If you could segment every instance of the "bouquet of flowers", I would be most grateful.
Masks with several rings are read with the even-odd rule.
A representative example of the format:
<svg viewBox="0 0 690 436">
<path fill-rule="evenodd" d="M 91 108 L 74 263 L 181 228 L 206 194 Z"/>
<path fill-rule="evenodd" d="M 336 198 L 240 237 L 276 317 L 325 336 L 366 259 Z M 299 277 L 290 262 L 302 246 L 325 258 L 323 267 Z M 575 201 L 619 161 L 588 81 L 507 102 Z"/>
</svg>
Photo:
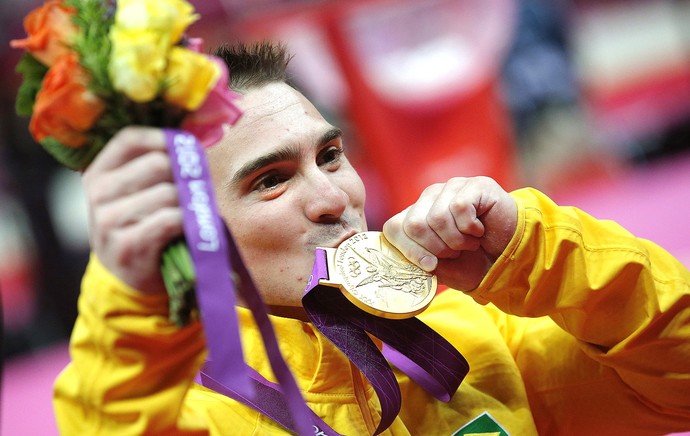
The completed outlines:
<svg viewBox="0 0 690 436">
<path fill-rule="evenodd" d="M 29 129 L 34 139 L 62 164 L 76 170 L 84 170 L 112 136 L 126 125 L 142 125 L 180 128 L 194 134 L 204 146 L 210 146 L 222 137 L 224 124 L 233 124 L 241 114 L 233 102 L 235 95 L 228 87 L 228 73 L 223 61 L 201 53 L 202 40 L 185 37 L 187 27 L 198 19 L 193 7 L 184 0 L 49 0 L 27 15 L 23 23 L 28 37 L 11 41 L 11 47 L 26 50 L 16 69 L 24 77 L 16 101 L 17 114 L 31 117 Z M 194 271 L 185 240 L 181 239 L 170 244 L 162 256 L 161 269 L 170 298 L 170 318 L 181 326 L 195 315 Z"/>
</svg>

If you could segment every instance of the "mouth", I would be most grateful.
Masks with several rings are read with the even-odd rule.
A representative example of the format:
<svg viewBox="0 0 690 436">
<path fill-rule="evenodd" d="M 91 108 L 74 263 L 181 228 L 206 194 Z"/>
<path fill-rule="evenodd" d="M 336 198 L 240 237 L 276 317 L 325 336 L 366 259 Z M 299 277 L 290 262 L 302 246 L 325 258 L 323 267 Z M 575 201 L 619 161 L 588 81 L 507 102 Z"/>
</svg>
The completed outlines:
<svg viewBox="0 0 690 436">
<path fill-rule="evenodd" d="M 337 229 L 333 229 L 332 234 L 327 237 L 321 238 L 320 242 L 315 244 L 314 243 L 315 247 L 328 248 L 336 248 L 342 244 L 346 240 L 360 232 L 358 230 L 348 225 L 344 225 Z"/>
<path fill-rule="evenodd" d="M 355 229 L 351 228 L 345 234 L 332 248 L 336 248 L 339 246 L 346 240 L 358 233 L 360 232 Z"/>
<path fill-rule="evenodd" d="M 315 232 L 311 234 L 307 241 L 306 247 L 310 247 L 310 251 L 317 247 L 326 248 L 336 248 L 346 240 L 358 233 L 365 230 L 366 226 L 360 220 L 355 217 L 341 217 L 340 221 L 336 223 L 326 224 L 320 225 Z"/>
</svg>

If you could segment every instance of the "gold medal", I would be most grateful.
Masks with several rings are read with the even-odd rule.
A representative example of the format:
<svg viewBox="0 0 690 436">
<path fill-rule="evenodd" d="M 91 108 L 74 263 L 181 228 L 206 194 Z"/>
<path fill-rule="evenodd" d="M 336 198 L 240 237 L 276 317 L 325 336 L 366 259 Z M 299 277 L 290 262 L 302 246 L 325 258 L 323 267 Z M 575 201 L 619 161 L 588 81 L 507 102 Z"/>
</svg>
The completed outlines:
<svg viewBox="0 0 690 436">
<path fill-rule="evenodd" d="M 435 296 L 437 285 L 436 276 L 426 272 L 412 263 L 384 238 L 383 232 L 361 232 L 347 239 L 336 248 L 325 248 L 329 278 L 319 280 L 321 285 L 337 287 L 354 305 L 367 312 L 383 318 L 400 319 L 412 317 L 424 311 Z"/>
</svg>

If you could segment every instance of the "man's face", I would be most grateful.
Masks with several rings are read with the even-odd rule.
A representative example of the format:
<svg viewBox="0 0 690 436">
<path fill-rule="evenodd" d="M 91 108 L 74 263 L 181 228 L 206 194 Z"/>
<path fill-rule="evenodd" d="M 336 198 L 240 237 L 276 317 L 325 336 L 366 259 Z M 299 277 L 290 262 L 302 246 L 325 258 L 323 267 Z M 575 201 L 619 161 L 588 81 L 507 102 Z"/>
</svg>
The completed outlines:
<svg viewBox="0 0 690 436">
<path fill-rule="evenodd" d="M 360 178 L 344 155 L 340 131 L 329 124 L 306 98 L 286 84 L 274 83 L 248 91 L 239 102 L 244 114 L 238 123 L 229 129 L 221 142 L 207 151 L 220 211 L 231 231 L 244 260 L 267 304 L 275 306 L 301 306 L 300 300 L 311 272 L 316 246 L 334 247 L 352 234 L 366 230 L 364 212 L 365 190 Z"/>
</svg>

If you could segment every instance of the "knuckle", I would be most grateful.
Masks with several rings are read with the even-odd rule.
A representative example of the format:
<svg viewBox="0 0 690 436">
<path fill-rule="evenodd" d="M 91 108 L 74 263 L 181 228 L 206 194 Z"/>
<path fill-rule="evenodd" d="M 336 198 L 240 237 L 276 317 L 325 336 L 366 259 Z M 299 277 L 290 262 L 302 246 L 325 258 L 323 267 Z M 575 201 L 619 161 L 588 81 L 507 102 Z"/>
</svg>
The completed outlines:
<svg viewBox="0 0 690 436">
<path fill-rule="evenodd" d="M 166 183 L 161 185 L 161 197 L 165 205 L 176 206 L 179 204 L 179 199 L 178 192 L 174 184 L 170 183 Z"/>
<path fill-rule="evenodd" d="M 485 185 L 489 185 L 494 186 L 492 185 L 497 185 L 497 183 L 493 178 L 486 176 L 477 176 L 477 180 L 481 183 Z"/>
<path fill-rule="evenodd" d="M 427 216 L 426 221 L 429 226 L 430 227 L 435 230 L 439 229 L 444 228 L 449 224 L 449 218 L 446 213 L 436 212 L 430 212 Z"/>
<path fill-rule="evenodd" d="M 156 172 L 158 174 L 166 174 L 171 173 L 171 164 L 168 155 L 162 151 L 157 151 L 149 154 L 149 159 L 150 171 Z"/>
<path fill-rule="evenodd" d="M 463 187 L 468 183 L 469 179 L 465 177 L 452 177 L 452 178 L 448 180 L 446 184 L 456 189 L 459 189 Z"/>
<path fill-rule="evenodd" d="M 455 251 L 463 251 L 461 250 L 473 251 L 479 248 L 480 240 L 476 238 L 467 235 L 459 234 L 447 242 L 450 248 Z"/>
<path fill-rule="evenodd" d="M 463 245 L 465 239 L 462 234 L 458 233 L 446 236 L 444 241 L 449 248 L 454 251 L 458 251 L 464 249 L 464 243 Z"/>
<path fill-rule="evenodd" d="M 404 222 L 403 229 L 406 234 L 413 238 L 417 238 L 423 236 L 427 228 L 427 222 L 416 217 L 412 217 L 414 218 L 409 218 Z"/>
<path fill-rule="evenodd" d="M 152 137 L 154 129 L 150 127 L 140 126 L 136 126 L 128 126 L 120 130 L 117 135 L 113 138 L 118 141 L 129 142 L 136 144 L 141 143 L 147 143 Z"/>
<path fill-rule="evenodd" d="M 173 236 L 177 236 L 182 230 L 182 213 L 180 209 L 176 207 L 170 207 L 161 210 L 159 221 L 160 221 L 159 226 L 161 234 L 165 240 Z"/>
<path fill-rule="evenodd" d="M 106 243 L 110 239 L 110 235 L 116 228 L 116 221 L 112 214 L 104 212 L 100 208 L 93 211 L 91 215 L 91 226 L 94 234 L 102 244 Z"/>
<path fill-rule="evenodd" d="M 393 217 L 385 222 L 382 228 L 383 233 L 388 236 L 395 235 L 401 233 L 402 228 L 401 221 L 395 217 Z"/>
<path fill-rule="evenodd" d="M 89 204 L 94 205 L 100 205 L 105 203 L 110 196 L 110 189 L 108 184 L 102 182 L 102 179 L 98 178 L 99 179 L 94 178 L 92 179 L 88 179 L 85 185 L 85 192 L 86 198 Z"/>
<path fill-rule="evenodd" d="M 132 262 L 139 262 L 150 257 L 151 253 L 156 251 L 157 247 L 152 238 L 152 232 L 147 232 L 140 228 L 138 229 L 119 232 L 113 241 L 112 247 L 119 265 L 126 268 L 132 266 Z"/>
<path fill-rule="evenodd" d="M 422 192 L 421 196 L 431 195 L 435 195 L 440 192 L 443 188 L 444 184 L 442 183 L 436 183 L 426 187 Z"/>
<path fill-rule="evenodd" d="M 467 213 L 471 211 L 473 207 L 472 203 L 467 199 L 463 197 L 456 196 L 449 202 L 449 208 L 451 212 L 454 216 L 462 215 Z"/>
<path fill-rule="evenodd" d="M 170 206 L 162 208 L 155 212 L 151 217 L 150 228 L 154 230 L 147 232 L 151 242 L 151 246 L 155 247 L 157 251 L 163 250 L 161 249 L 174 238 L 180 236 L 183 232 L 183 224 L 182 211 L 177 207 Z"/>
<path fill-rule="evenodd" d="M 148 188 L 142 192 L 141 198 L 148 203 L 149 217 L 152 217 L 160 209 L 166 207 L 174 206 L 177 199 L 176 192 L 169 184 L 161 183 Z"/>
</svg>

